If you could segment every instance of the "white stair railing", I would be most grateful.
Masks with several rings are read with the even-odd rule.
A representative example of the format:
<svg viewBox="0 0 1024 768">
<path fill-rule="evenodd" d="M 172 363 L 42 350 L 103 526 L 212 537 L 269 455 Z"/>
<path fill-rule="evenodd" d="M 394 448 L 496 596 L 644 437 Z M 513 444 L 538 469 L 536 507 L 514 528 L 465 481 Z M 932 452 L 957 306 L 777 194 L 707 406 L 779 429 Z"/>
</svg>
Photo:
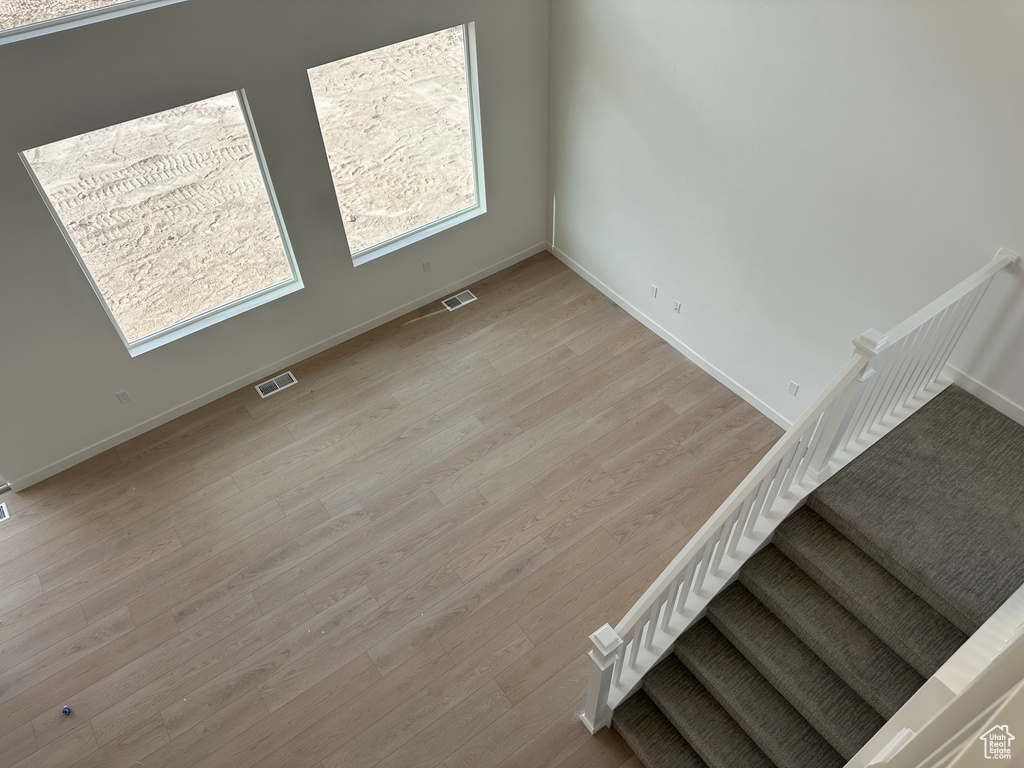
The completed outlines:
<svg viewBox="0 0 1024 768">
<path fill-rule="evenodd" d="M 1003 249 L 986 266 L 886 334 L 870 330 L 854 341 L 855 354 L 823 392 L 731 494 L 614 628 L 606 624 L 592 634 L 591 671 L 583 722 L 592 733 L 610 725 L 614 708 L 639 687 L 642 676 L 668 653 L 678 636 L 701 616 L 708 602 L 733 580 L 741 565 L 769 540 L 776 527 L 826 478 L 853 459 L 949 384 L 941 378 L 944 365 L 994 275 L 1020 260 L 1017 255 Z"/>
</svg>

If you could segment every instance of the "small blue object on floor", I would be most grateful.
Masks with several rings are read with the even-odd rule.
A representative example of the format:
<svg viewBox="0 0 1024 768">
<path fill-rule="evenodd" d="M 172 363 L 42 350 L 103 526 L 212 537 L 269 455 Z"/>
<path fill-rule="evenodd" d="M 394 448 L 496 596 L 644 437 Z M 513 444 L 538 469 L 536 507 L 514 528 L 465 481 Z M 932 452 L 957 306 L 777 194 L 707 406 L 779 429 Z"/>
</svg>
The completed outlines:
<svg viewBox="0 0 1024 768">
<path fill-rule="evenodd" d="M 63 715 L 68 716 L 71 714 L 71 708 L 67 705 L 63 706 L 61 711 Z"/>
</svg>

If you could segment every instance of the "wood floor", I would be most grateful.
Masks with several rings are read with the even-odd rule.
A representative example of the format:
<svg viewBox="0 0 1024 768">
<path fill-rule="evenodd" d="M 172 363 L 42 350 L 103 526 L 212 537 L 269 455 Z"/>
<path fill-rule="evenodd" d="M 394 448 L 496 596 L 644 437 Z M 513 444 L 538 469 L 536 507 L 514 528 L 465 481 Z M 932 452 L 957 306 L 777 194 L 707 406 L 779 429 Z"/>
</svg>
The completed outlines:
<svg viewBox="0 0 1024 768">
<path fill-rule="evenodd" d="M 434 304 L 292 367 L 300 383 L 263 401 L 248 386 L 21 493 L 5 493 L 13 517 L 0 525 L 0 768 L 55 766 L 246 766 L 302 768 L 449 766 L 640 766 L 613 731 L 590 737 L 577 719 L 586 683 L 588 635 L 606 621 L 614 623 L 779 435 L 779 430 L 547 254 L 540 254 L 473 286 L 480 300 L 450 314 Z"/>
</svg>

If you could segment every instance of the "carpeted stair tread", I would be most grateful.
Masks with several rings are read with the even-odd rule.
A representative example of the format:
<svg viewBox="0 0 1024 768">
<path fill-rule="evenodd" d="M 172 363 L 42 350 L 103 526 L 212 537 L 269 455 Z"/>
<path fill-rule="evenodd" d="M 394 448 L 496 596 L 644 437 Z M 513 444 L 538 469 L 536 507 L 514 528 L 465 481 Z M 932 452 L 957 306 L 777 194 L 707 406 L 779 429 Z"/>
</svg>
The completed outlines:
<svg viewBox="0 0 1024 768">
<path fill-rule="evenodd" d="M 734 583 L 708 605 L 707 616 L 715 626 L 834 748 L 844 759 L 849 760 L 884 724 L 884 719 L 831 669 L 779 619 L 740 583 Z"/>
<path fill-rule="evenodd" d="M 807 502 L 810 507 L 967 634 L 973 633 L 1024 581 L 1024 516 L 1019 513 L 1024 491 L 1024 428 L 955 386 L 949 387 L 820 487 Z"/>
<path fill-rule="evenodd" d="M 639 690 L 615 709 L 612 724 L 646 768 L 707 768 L 707 765 L 666 718 L 644 692 Z"/>
<path fill-rule="evenodd" d="M 748 561 L 740 571 L 740 582 L 782 621 L 854 690 L 884 717 L 891 717 L 924 682 L 924 678 L 773 545 L 769 545 Z"/>
<path fill-rule="evenodd" d="M 709 621 L 702 620 L 685 632 L 675 644 L 675 655 L 706 688 L 769 758 L 778 766 L 815 766 L 819 768 L 840 768 L 847 762 L 785 699 Z"/>
<path fill-rule="evenodd" d="M 673 655 L 660 662 L 644 679 L 643 689 L 666 717 L 710 768 L 776 768 L 772 762 L 705 688 Z"/>
<path fill-rule="evenodd" d="M 968 637 L 948 620 L 809 508 L 802 508 L 780 525 L 773 538 L 773 544 L 925 677 L 931 676 Z"/>
</svg>

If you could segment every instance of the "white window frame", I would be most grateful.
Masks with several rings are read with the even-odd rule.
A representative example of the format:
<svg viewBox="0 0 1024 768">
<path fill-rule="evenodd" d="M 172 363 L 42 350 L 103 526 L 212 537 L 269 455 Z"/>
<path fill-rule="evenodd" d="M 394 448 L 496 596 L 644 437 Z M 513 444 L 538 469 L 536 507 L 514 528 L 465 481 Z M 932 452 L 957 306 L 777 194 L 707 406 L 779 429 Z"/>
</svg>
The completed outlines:
<svg viewBox="0 0 1024 768">
<path fill-rule="evenodd" d="M 159 7 L 180 3 L 188 0 L 128 0 L 122 3 L 74 13 L 64 16 L 33 23 L 0 31 L 0 45 L 15 41 L 27 39 L 63 30 L 74 28 L 104 20 L 128 15 Z"/>
<path fill-rule="evenodd" d="M 479 103 L 479 87 L 477 73 L 477 52 L 474 22 L 463 23 L 464 56 L 466 71 L 470 134 L 473 168 L 474 189 L 476 198 L 475 204 L 364 249 L 350 254 L 354 265 L 359 266 L 420 241 L 486 213 L 486 204 L 482 136 Z M 338 200 L 339 212 L 343 201 Z"/>
<path fill-rule="evenodd" d="M 118 335 L 132 358 L 182 338 L 297 291 L 304 287 L 269 173 L 265 161 L 244 89 L 235 92 L 252 144 L 254 154 L 280 237 L 285 257 L 293 276 L 290 280 L 283 281 L 183 320 L 134 341 L 129 341 L 122 331 L 107 302 L 26 156 L 25 152 L 18 153 L 23 164 Z"/>
</svg>

